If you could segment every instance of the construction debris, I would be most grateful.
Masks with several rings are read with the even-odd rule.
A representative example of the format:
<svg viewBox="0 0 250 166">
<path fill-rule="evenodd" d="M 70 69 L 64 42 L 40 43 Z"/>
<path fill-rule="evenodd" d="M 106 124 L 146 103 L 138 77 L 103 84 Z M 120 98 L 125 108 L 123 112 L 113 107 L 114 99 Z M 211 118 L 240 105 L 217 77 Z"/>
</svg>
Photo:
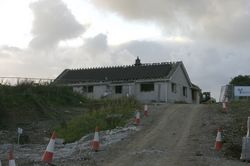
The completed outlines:
<svg viewBox="0 0 250 166">
<path fill-rule="evenodd" d="M 55 147 L 54 151 L 53 160 L 56 164 L 56 161 L 69 160 L 85 160 L 92 157 L 93 156 L 91 148 L 91 142 L 93 141 L 94 133 L 92 133 L 83 137 L 78 141 L 72 143 L 64 144 L 59 144 L 55 141 Z M 40 163 L 41 161 L 41 157 L 45 148 L 46 148 L 45 145 L 35 144 L 27 144 L 23 145 L 15 145 L 15 151 L 17 162 L 19 161 L 23 161 L 27 162 L 28 161 L 31 163 Z M 115 129 L 99 132 L 100 136 L 100 141 L 102 145 L 102 149 L 105 150 L 106 147 L 117 142 L 122 140 L 129 136 L 128 135 L 140 130 L 141 129 L 135 126 L 129 126 L 124 128 L 120 127 L 119 127 Z M 9 148 L 10 144 L 4 144 L 0 145 L 0 158 L 4 159 Z"/>
<path fill-rule="evenodd" d="M 247 126 L 247 134 L 244 138 L 243 136 L 242 145 L 242 151 L 240 159 L 243 160 L 250 160 L 250 136 L 249 138 L 250 134 L 250 117 L 248 117 Z"/>
</svg>

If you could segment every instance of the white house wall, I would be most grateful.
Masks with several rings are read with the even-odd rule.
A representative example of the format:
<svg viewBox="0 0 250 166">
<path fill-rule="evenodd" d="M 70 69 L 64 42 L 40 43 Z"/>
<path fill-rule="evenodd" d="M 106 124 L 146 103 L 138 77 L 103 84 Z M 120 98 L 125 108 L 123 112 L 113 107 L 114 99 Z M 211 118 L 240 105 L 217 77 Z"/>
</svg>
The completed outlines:
<svg viewBox="0 0 250 166">
<path fill-rule="evenodd" d="M 93 88 L 93 92 L 87 93 L 86 94 L 86 95 L 88 98 L 99 99 L 103 96 L 107 89 L 107 86 L 105 85 L 94 85 Z"/>
<path fill-rule="evenodd" d="M 179 66 L 176 70 L 172 76 L 171 80 L 170 80 L 168 88 L 168 102 L 183 102 L 192 103 L 192 93 L 189 82 L 188 81 L 184 73 L 183 69 Z M 177 92 L 176 93 L 172 92 L 171 82 L 176 84 L 176 88 Z M 183 93 L 183 86 L 187 87 L 187 96 L 184 96 Z"/>
<path fill-rule="evenodd" d="M 170 79 L 171 80 L 141 80 L 136 82 L 118 83 L 108 83 L 100 84 L 102 83 L 94 84 L 96 83 L 91 84 L 91 83 L 83 85 L 82 86 L 89 86 L 93 85 L 93 93 L 87 93 L 82 91 L 81 87 L 77 86 L 78 87 L 74 87 L 74 91 L 76 91 L 90 98 L 98 99 L 104 96 L 104 94 L 108 92 L 109 93 L 109 97 L 116 98 L 129 95 L 129 96 L 133 96 L 137 99 L 142 102 L 180 102 L 180 101 L 188 103 L 192 103 L 192 92 L 188 79 L 187 79 L 181 66 L 178 66 L 178 67 Z M 153 83 L 154 85 L 154 89 L 153 91 L 145 92 L 141 91 L 141 87 L 140 87 L 142 83 Z M 115 86 L 122 86 L 122 93 L 120 94 L 116 94 L 115 91 Z M 176 93 L 172 92 L 171 85 L 171 83 L 175 83 L 177 92 Z M 187 96 L 183 96 L 183 87 L 184 85 L 187 89 Z"/>
<path fill-rule="evenodd" d="M 77 87 L 73 87 L 73 91 L 78 93 L 83 94 L 83 90 L 82 86 L 75 86 Z"/>
<path fill-rule="evenodd" d="M 131 84 L 128 84 L 124 83 L 126 84 L 113 84 L 109 85 L 113 88 L 112 89 L 111 97 L 116 98 L 118 98 L 129 95 L 131 96 L 132 94 L 130 92 L 131 87 L 130 89 L 130 87 L 135 85 Z M 120 93 L 115 93 L 115 87 L 118 86 L 122 86 L 122 93 L 118 94 Z"/>
<path fill-rule="evenodd" d="M 135 88 L 135 96 L 139 101 L 144 102 L 166 102 L 166 93 L 167 83 L 165 82 L 154 82 L 154 91 L 145 92 L 141 92 L 140 87 L 142 83 L 136 83 Z M 143 83 L 148 83 L 146 82 L 145 82 Z"/>
<path fill-rule="evenodd" d="M 109 97 L 116 98 L 129 95 L 129 96 L 133 96 L 142 102 L 166 102 L 167 100 L 167 95 L 168 91 L 167 86 L 168 88 L 168 83 L 166 82 L 153 82 L 154 85 L 154 91 L 145 92 L 141 92 L 141 87 L 140 89 L 141 84 L 146 83 L 151 83 L 152 81 L 151 80 L 147 82 L 146 80 L 142 82 L 125 83 L 115 84 L 104 84 L 106 85 L 101 84 L 95 85 L 91 84 L 85 85 L 80 85 L 73 87 L 73 90 L 89 98 L 98 99 L 104 96 L 104 94 L 108 92 L 109 93 Z M 89 93 L 83 92 L 83 86 L 93 86 L 93 92 Z M 115 91 L 115 86 L 118 86 L 122 86 L 122 93 L 120 94 L 116 94 Z"/>
<path fill-rule="evenodd" d="M 128 96 L 134 96 L 135 87 L 135 83 L 127 83 L 113 84 L 109 83 L 111 84 L 98 84 L 98 85 L 88 84 L 88 86 L 92 86 L 93 85 L 93 92 L 89 93 L 85 93 L 81 91 L 82 87 L 73 87 L 74 91 L 82 94 L 89 98 L 99 99 L 106 95 L 107 93 L 108 95 L 108 97 L 117 98 L 124 96 L 130 95 Z M 115 93 L 115 86 L 118 86 L 122 86 L 122 93 L 120 94 Z"/>
<path fill-rule="evenodd" d="M 157 84 L 155 85 L 159 87 L 157 89 L 159 90 L 159 94 L 158 98 L 160 102 L 166 102 L 166 98 L 167 94 L 166 92 L 167 86 L 167 82 L 163 82 L 159 83 L 155 83 Z M 161 89 L 158 89 L 159 88 Z"/>
</svg>

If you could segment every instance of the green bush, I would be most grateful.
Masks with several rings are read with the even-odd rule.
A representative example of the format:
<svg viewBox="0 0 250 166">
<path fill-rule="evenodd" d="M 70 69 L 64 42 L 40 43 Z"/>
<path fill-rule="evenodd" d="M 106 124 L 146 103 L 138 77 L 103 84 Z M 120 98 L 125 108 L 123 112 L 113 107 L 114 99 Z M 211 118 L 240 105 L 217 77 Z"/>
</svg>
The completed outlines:
<svg viewBox="0 0 250 166">
<path fill-rule="evenodd" d="M 58 118 L 58 112 L 63 108 L 82 107 L 82 103 L 86 103 L 87 99 L 76 93 L 74 93 L 71 87 L 51 85 L 39 85 L 32 83 L 21 83 L 16 86 L 4 85 L 0 85 L 0 128 L 4 128 L 9 126 L 4 125 L 6 121 L 11 120 L 11 123 L 8 124 L 21 122 L 24 121 L 28 122 L 35 121 L 46 118 L 49 119 L 54 119 Z M 60 115 L 64 115 L 61 112 Z"/>
<path fill-rule="evenodd" d="M 46 85 L 36 85 L 32 83 L 23 83 L 16 86 L 0 85 L 0 104 L 1 108 L 5 109 L 16 108 L 18 105 L 18 108 L 29 109 L 37 108 L 41 109 L 46 106 L 79 106 L 80 102 L 84 102 L 87 100 L 81 96 L 80 95 L 73 92 L 72 88 L 64 86 Z"/>
<path fill-rule="evenodd" d="M 135 100 L 132 98 L 123 98 L 119 99 L 111 100 L 106 100 L 94 101 L 98 103 L 102 102 L 102 107 L 101 107 L 97 110 L 92 110 L 79 117 L 73 119 L 67 123 L 67 125 L 62 126 L 56 129 L 59 136 L 60 137 L 64 138 L 66 142 L 71 142 L 75 141 L 79 139 L 86 134 L 92 132 L 94 132 L 96 126 L 97 126 L 102 130 L 112 129 L 118 126 L 124 126 L 128 121 L 134 114 L 135 108 L 136 108 L 140 107 L 139 103 Z"/>
</svg>

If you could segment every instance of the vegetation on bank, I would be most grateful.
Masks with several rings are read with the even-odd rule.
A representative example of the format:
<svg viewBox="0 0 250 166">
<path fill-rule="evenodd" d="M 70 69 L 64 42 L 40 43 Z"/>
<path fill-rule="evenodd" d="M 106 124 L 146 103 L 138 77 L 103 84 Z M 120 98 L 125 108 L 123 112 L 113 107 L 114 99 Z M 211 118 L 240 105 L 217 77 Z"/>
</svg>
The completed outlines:
<svg viewBox="0 0 250 166">
<path fill-rule="evenodd" d="M 1 110 L 18 109 L 42 109 L 45 107 L 50 107 L 73 106 L 79 106 L 81 102 L 85 102 L 87 100 L 78 94 L 73 92 L 72 88 L 64 86 L 46 85 L 38 85 L 31 83 L 23 83 L 15 86 L 4 85 L 0 85 L 0 108 Z"/>
<path fill-rule="evenodd" d="M 225 115 L 226 121 L 224 125 L 224 141 L 225 145 L 224 149 L 225 156 L 232 159 L 239 159 L 240 157 L 241 152 L 242 148 L 242 137 L 247 135 L 247 122 L 248 118 L 250 115 L 250 102 L 248 101 L 234 101 L 229 103 L 229 110 L 227 114 Z"/>
<path fill-rule="evenodd" d="M 56 86 L 52 84 L 50 85 L 38 85 L 31 82 L 17 84 L 16 86 L 4 85 L 0 84 L 0 129 L 7 129 L 11 127 L 14 128 L 19 123 L 31 123 L 35 121 L 39 121 L 42 119 L 57 119 L 63 116 L 63 112 L 60 108 L 80 107 L 82 104 L 87 102 L 87 99 L 78 94 L 73 92 L 72 88 L 64 86 Z"/>
<path fill-rule="evenodd" d="M 106 130 L 115 128 L 118 126 L 123 126 L 133 117 L 135 110 L 135 108 L 139 108 L 140 104 L 133 98 L 118 98 L 120 99 L 109 100 L 111 99 L 106 99 L 96 102 L 102 105 L 98 109 L 93 109 L 83 114 L 83 115 L 73 119 L 64 125 L 57 128 L 57 132 L 59 136 L 59 137 L 64 138 L 66 142 L 71 142 L 75 141 L 79 139 L 86 134 L 93 132 L 94 132 L 96 126 L 98 126 L 100 130 Z"/>
<path fill-rule="evenodd" d="M 93 132 L 96 126 L 99 126 L 101 130 L 111 129 L 120 126 L 124 126 L 133 115 L 136 108 L 140 107 L 140 104 L 133 98 L 106 99 L 96 100 L 91 100 L 73 92 L 72 88 L 63 86 L 49 85 L 39 85 L 32 83 L 22 83 L 16 86 L 2 85 L 0 83 L 0 129 L 9 130 L 16 130 L 17 127 L 23 127 L 27 135 L 28 135 L 35 131 L 37 132 L 39 138 L 43 138 L 44 134 L 48 136 L 52 130 L 56 129 L 60 137 L 65 139 L 68 143 L 76 140 L 88 133 Z"/>
</svg>

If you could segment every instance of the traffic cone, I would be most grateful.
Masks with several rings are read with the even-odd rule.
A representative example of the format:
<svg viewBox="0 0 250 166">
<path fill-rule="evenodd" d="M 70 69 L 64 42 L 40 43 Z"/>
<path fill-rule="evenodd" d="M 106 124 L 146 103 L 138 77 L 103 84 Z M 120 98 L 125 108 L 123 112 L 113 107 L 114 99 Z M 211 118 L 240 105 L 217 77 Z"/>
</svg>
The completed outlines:
<svg viewBox="0 0 250 166">
<path fill-rule="evenodd" d="M 218 127 L 217 134 L 215 145 L 215 150 L 220 151 L 222 147 L 222 138 L 221 134 L 222 130 L 223 129 L 219 128 Z"/>
<path fill-rule="evenodd" d="M 138 110 L 136 113 L 135 120 L 135 124 L 138 125 L 140 124 L 140 112 Z"/>
<path fill-rule="evenodd" d="M 9 166 L 16 166 L 14 157 L 13 152 L 13 145 L 10 149 L 8 154 Z"/>
<path fill-rule="evenodd" d="M 146 105 L 144 105 L 144 116 L 147 117 L 148 115 L 148 106 Z"/>
<path fill-rule="evenodd" d="M 98 152 L 100 147 L 99 132 L 99 128 L 97 127 L 96 126 L 95 131 L 94 138 L 92 142 L 92 149 L 97 152 L 97 150 Z"/>
<path fill-rule="evenodd" d="M 228 111 L 227 104 L 228 103 L 224 102 L 222 103 L 223 111 L 223 112 L 227 112 Z"/>
<path fill-rule="evenodd" d="M 228 100 L 229 102 L 228 97 L 226 97 L 222 104 L 223 110 L 223 112 L 228 112 Z"/>
<path fill-rule="evenodd" d="M 54 154 L 55 140 L 56 137 L 55 130 L 52 134 L 50 141 L 42 157 L 42 161 L 48 163 L 48 164 L 52 164 L 53 156 Z"/>
</svg>

